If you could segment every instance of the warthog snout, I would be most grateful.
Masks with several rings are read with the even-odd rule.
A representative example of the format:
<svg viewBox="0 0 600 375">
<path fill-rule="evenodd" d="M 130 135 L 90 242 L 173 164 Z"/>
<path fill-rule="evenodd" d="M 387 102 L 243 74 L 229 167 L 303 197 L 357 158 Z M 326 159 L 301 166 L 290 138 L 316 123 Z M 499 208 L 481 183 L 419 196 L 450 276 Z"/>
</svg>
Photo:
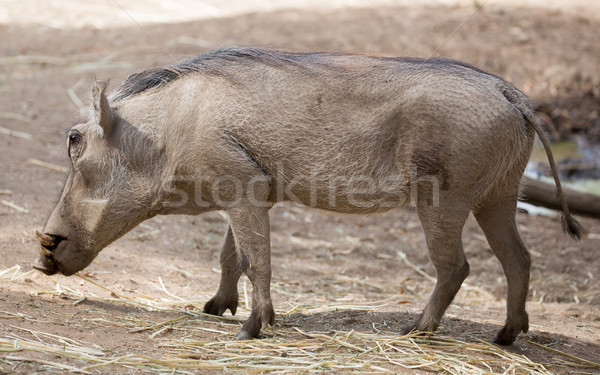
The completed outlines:
<svg viewBox="0 0 600 375">
<path fill-rule="evenodd" d="M 53 253 L 63 239 L 62 237 L 48 234 L 36 230 L 35 233 L 40 241 L 40 256 L 37 263 L 33 264 L 33 268 L 43 272 L 48 275 L 52 275 L 56 273 L 58 269 L 57 265 L 53 258 Z"/>
<path fill-rule="evenodd" d="M 42 233 L 36 229 L 35 233 L 37 237 L 38 237 L 40 241 L 41 249 L 42 254 L 48 257 L 51 257 L 53 251 L 62 239 L 61 237 L 53 235 Z"/>
<path fill-rule="evenodd" d="M 41 232 L 36 230 L 35 234 L 40 239 L 40 256 L 36 263 L 32 265 L 32 267 L 48 275 L 52 275 L 59 272 L 67 276 L 71 275 L 80 270 L 79 266 L 72 267 L 68 267 L 63 263 L 60 260 L 63 255 L 72 251 L 73 244 L 64 237 L 59 235 L 55 235 Z"/>
<path fill-rule="evenodd" d="M 37 262 L 32 264 L 33 268 L 42 272 L 48 275 L 52 275 L 56 273 L 58 270 L 56 264 L 51 258 L 44 255 L 41 255 Z"/>
</svg>

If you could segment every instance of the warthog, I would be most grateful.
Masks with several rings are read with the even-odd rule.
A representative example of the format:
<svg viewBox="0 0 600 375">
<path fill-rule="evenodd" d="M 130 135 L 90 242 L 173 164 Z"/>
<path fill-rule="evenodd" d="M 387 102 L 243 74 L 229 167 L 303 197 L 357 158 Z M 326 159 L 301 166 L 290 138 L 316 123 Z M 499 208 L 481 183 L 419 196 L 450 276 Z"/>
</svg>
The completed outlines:
<svg viewBox="0 0 600 375">
<path fill-rule="evenodd" d="M 460 238 L 468 213 L 473 212 L 503 268 L 508 282 L 506 323 L 493 340 L 501 344 L 511 344 L 521 331 L 528 332 L 528 316 L 525 309 L 531 258 L 517 231 L 515 216 L 519 184 L 537 133 L 546 149 L 563 207 L 565 230 L 578 239 L 581 229 L 566 207 L 548 142 L 526 96 L 501 78 L 459 62 L 440 58 L 426 59 L 380 57 L 333 53 L 300 53 L 248 48 L 214 50 L 168 68 L 151 69 L 132 75 L 107 98 L 103 81 L 93 84 L 90 120 L 71 127 L 66 141 L 72 168 L 61 196 L 42 233 L 37 231 L 41 244 L 41 256 L 35 268 L 49 274 L 71 275 L 88 266 L 102 249 L 145 220 L 159 214 L 198 214 L 213 210 L 225 210 L 230 218 L 220 256 L 222 271 L 218 293 L 203 306 L 206 313 L 221 315 L 228 309 L 235 314 L 238 303 L 237 281 L 244 272 L 253 284 L 251 315 L 236 336 L 241 339 L 254 338 L 275 319 L 270 292 L 271 275 L 269 210 L 276 202 L 289 200 L 317 208 L 347 213 L 373 213 L 414 202 L 424 231 L 429 254 L 437 272 L 437 284 L 420 317 L 402 331 L 435 331 L 444 313 L 470 271 Z"/>
</svg>

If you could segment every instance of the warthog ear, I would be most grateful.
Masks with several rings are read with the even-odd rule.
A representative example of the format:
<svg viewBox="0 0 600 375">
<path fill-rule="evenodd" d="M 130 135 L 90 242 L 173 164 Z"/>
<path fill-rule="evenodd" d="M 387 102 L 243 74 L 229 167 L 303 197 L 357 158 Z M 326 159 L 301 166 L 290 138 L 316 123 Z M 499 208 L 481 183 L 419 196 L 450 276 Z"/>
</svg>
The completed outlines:
<svg viewBox="0 0 600 375">
<path fill-rule="evenodd" d="M 114 117 L 104 91 L 105 91 L 107 84 L 105 81 L 96 81 L 92 87 L 92 98 L 94 122 L 99 125 L 98 133 L 102 136 L 109 137 L 114 124 Z"/>
</svg>

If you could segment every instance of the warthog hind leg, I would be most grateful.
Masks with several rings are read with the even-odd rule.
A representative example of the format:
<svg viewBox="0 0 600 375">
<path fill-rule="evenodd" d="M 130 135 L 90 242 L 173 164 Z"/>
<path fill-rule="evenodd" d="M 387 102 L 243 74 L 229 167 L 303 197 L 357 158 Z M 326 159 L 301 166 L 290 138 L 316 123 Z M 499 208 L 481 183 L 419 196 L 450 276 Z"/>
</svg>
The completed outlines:
<svg viewBox="0 0 600 375">
<path fill-rule="evenodd" d="M 504 200 L 485 205 L 474 213 L 479 224 L 483 230 L 493 252 L 500 261 L 507 279 L 507 317 L 505 326 L 498 332 L 493 341 L 502 345 L 509 345 L 513 343 L 519 333 L 528 331 L 528 315 L 525 309 L 531 265 L 530 254 L 520 238 L 515 221 L 516 203 L 518 199 L 514 196 Z"/>
<path fill-rule="evenodd" d="M 437 271 L 437 283 L 422 313 L 414 323 L 402 329 L 402 334 L 406 334 L 414 330 L 419 331 L 435 331 L 438 327 L 445 311 L 460 288 L 462 283 L 469 273 L 469 265 L 466 260 L 463 249 L 461 237 L 463 226 L 469 211 L 463 209 L 457 210 L 452 208 L 436 207 L 428 203 L 418 204 L 418 213 L 424 230 L 430 258 Z M 454 207 L 465 207 L 461 204 L 453 204 Z"/>
</svg>

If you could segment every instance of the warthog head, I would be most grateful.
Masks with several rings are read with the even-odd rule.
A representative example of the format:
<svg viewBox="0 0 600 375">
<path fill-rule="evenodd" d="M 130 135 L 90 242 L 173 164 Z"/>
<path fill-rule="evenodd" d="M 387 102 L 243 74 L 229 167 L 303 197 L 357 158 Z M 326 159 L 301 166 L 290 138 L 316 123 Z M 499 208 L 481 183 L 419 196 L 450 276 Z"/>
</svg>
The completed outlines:
<svg viewBox="0 0 600 375">
<path fill-rule="evenodd" d="M 67 148 L 72 167 L 61 196 L 45 226 L 43 232 L 35 231 L 41 243 L 39 262 L 33 267 L 47 274 L 61 273 L 65 275 L 72 275 L 90 264 L 99 252 L 106 246 L 130 230 L 142 221 L 157 214 L 157 196 L 155 188 L 159 161 L 153 139 L 139 134 L 130 134 L 137 130 L 113 111 L 104 93 L 105 83 L 97 81 L 92 88 L 92 108 L 90 120 L 72 127 L 67 134 Z"/>
</svg>

